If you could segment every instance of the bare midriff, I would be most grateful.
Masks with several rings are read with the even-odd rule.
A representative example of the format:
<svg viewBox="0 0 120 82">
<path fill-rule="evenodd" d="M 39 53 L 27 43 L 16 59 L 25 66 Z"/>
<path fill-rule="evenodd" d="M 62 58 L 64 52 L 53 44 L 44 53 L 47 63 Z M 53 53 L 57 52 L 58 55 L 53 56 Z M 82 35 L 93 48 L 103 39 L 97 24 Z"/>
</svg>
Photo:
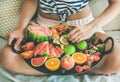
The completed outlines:
<svg viewBox="0 0 120 82">
<path fill-rule="evenodd" d="M 89 5 L 87 5 L 84 9 L 79 12 L 78 12 L 67 17 L 67 20 L 71 20 L 80 19 L 84 18 L 90 15 L 91 11 Z M 48 14 L 43 12 L 39 10 L 40 17 L 41 16 L 45 18 L 55 20 L 59 20 L 60 19 L 58 15 L 52 14 Z"/>
</svg>

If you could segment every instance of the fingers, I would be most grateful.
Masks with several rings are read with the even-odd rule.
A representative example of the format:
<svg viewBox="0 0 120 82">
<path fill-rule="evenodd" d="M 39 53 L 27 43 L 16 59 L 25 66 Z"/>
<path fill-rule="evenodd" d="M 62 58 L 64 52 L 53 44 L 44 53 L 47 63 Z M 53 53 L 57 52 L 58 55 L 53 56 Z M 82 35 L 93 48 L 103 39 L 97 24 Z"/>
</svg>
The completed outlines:
<svg viewBox="0 0 120 82">
<path fill-rule="evenodd" d="M 78 42 L 80 41 L 82 36 L 83 36 L 82 33 L 82 31 L 78 28 L 76 28 L 72 30 L 68 35 L 69 40 L 73 42 L 73 43 Z"/>
<path fill-rule="evenodd" d="M 68 38 L 69 38 L 76 32 L 78 28 L 74 28 L 72 31 L 71 30 L 69 34 L 68 32 Z"/>
<path fill-rule="evenodd" d="M 20 38 L 18 38 L 16 42 L 14 47 L 15 47 L 16 50 L 18 48 L 20 43 L 21 43 L 22 39 Z"/>
<path fill-rule="evenodd" d="M 69 36 L 69 40 L 72 41 L 77 39 L 77 38 L 80 34 L 80 32 L 77 32 L 72 35 L 71 36 L 70 38 Z"/>
<path fill-rule="evenodd" d="M 14 39 L 14 37 L 9 34 L 7 35 L 8 39 L 8 45 L 12 46 L 11 45 L 11 44 Z"/>
<path fill-rule="evenodd" d="M 16 50 L 17 49 L 22 40 L 22 38 L 18 37 L 15 36 L 10 33 L 8 35 L 7 33 L 8 40 L 8 44 L 10 47 L 14 39 L 16 39 L 16 42 L 14 46 Z"/>
<path fill-rule="evenodd" d="M 74 42 L 80 42 L 82 39 L 83 35 L 80 35 L 76 37 L 77 38 L 72 41 Z"/>
</svg>

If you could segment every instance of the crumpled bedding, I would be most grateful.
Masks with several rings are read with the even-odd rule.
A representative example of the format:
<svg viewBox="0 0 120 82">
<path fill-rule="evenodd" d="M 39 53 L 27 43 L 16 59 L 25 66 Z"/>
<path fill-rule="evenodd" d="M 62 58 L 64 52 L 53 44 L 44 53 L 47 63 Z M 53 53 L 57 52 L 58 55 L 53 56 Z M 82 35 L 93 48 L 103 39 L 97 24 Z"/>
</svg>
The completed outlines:
<svg viewBox="0 0 120 82">
<path fill-rule="evenodd" d="M 120 82 L 120 73 L 113 75 L 109 76 L 97 75 L 86 75 L 88 74 L 80 75 L 73 76 L 71 75 L 59 76 L 55 75 L 47 76 L 29 76 L 17 74 L 16 76 L 16 74 L 12 74 L 6 71 L 2 68 L 2 71 L 0 67 L 0 72 L 6 76 L 7 77 L 4 77 L 5 79 L 8 78 L 12 80 L 8 81 L 4 81 L 7 82 Z M 2 81 L 0 81 L 0 82 L 4 82 Z"/>
<path fill-rule="evenodd" d="M 15 77 L 19 79 L 23 78 L 24 76 L 24 79 L 21 79 L 25 82 L 120 82 L 120 77 L 119 79 L 120 75 L 120 74 L 115 74 L 117 75 L 105 76 L 100 75 L 102 76 L 98 75 L 100 76 L 97 76 L 93 75 L 95 76 L 90 75 L 86 75 L 76 76 L 69 75 L 65 76 L 55 76 L 55 75 L 47 77 L 45 76 L 38 76 L 40 77 L 30 76 L 16 75 Z"/>
<path fill-rule="evenodd" d="M 81 75 L 77 75 L 75 76 L 71 75 L 59 76 L 55 75 L 47 76 L 29 76 L 18 74 L 14 74 L 9 72 L 0 66 L 0 82 L 120 82 L 120 73 L 113 75 L 108 76 L 100 75 L 86 75 L 88 74 Z M 6 41 L 4 39 L 0 38 L 0 51 L 6 43 Z"/>
</svg>

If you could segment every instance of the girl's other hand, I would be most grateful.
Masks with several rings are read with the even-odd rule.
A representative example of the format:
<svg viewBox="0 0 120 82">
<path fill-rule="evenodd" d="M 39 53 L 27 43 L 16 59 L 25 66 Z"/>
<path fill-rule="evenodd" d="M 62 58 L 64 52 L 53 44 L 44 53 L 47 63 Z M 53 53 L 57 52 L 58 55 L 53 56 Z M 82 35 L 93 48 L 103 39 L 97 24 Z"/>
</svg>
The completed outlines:
<svg viewBox="0 0 120 82">
<path fill-rule="evenodd" d="M 68 37 L 71 42 L 75 43 L 76 42 L 80 42 L 82 40 L 90 38 L 95 32 L 96 30 L 95 31 L 96 28 L 90 25 L 85 25 L 83 26 L 77 27 L 73 29 L 73 30 L 68 33 Z"/>
<path fill-rule="evenodd" d="M 12 46 L 11 45 L 12 42 L 15 38 L 17 40 L 14 47 L 17 49 L 22 40 L 23 40 L 24 36 L 24 30 L 18 29 L 17 29 L 13 31 L 8 33 L 7 35 L 8 39 L 8 45 Z"/>
</svg>

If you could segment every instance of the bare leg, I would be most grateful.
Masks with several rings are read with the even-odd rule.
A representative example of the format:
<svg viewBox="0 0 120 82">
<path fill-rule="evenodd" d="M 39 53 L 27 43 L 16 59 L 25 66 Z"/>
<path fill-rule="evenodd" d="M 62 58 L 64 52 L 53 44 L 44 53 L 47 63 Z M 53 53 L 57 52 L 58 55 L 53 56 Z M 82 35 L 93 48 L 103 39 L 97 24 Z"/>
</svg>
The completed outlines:
<svg viewBox="0 0 120 82">
<path fill-rule="evenodd" d="M 0 64 L 6 69 L 10 71 L 15 73 L 19 73 L 29 75 L 42 75 L 44 74 L 34 69 L 27 64 L 23 59 L 24 58 L 22 58 L 17 54 L 13 53 L 10 47 L 8 46 L 6 46 L 0 53 Z"/>
<path fill-rule="evenodd" d="M 111 54 L 106 54 L 103 58 L 93 70 L 90 70 L 93 72 L 97 74 L 111 75 L 112 74 L 120 72 L 120 44 L 116 41 L 115 40 L 115 44 L 113 52 L 109 53 Z M 95 33 L 98 34 L 103 41 L 106 40 L 104 39 L 108 37 L 108 35 L 100 33 Z M 109 49 L 111 45 L 111 42 L 109 41 L 106 46 L 106 49 Z"/>
</svg>

